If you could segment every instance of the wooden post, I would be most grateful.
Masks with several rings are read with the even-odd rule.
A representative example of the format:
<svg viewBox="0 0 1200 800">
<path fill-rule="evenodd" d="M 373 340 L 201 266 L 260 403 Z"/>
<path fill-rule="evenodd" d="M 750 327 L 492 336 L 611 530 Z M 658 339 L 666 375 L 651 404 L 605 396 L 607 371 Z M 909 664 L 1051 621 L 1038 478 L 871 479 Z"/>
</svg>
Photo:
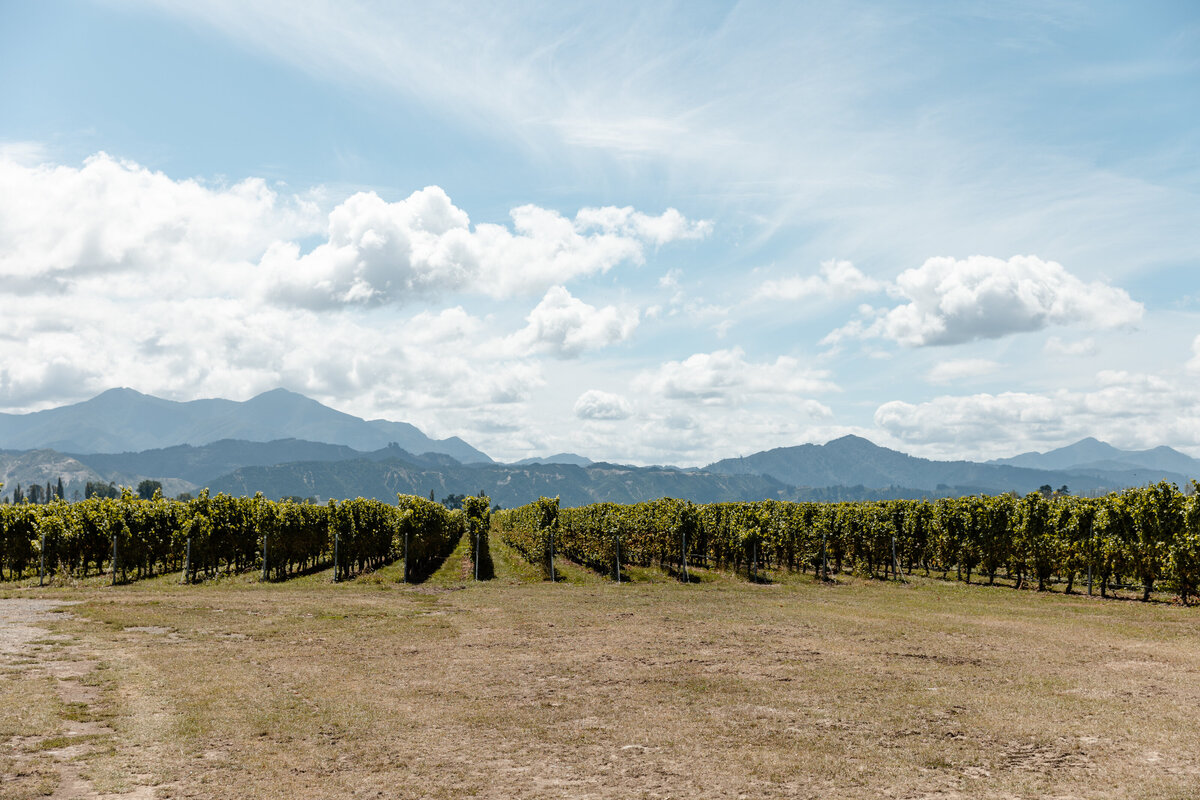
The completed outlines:
<svg viewBox="0 0 1200 800">
<path fill-rule="evenodd" d="M 822 580 L 828 580 L 828 569 L 827 558 L 826 541 L 827 535 L 824 531 L 822 535 L 821 558 Z"/>
<path fill-rule="evenodd" d="M 409 581 L 409 540 L 410 532 L 406 526 L 405 535 L 404 564 L 404 574 L 403 581 L 408 584 Z"/>
<path fill-rule="evenodd" d="M 117 533 L 113 533 L 112 557 L 111 566 L 112 572 L 111 581 L 111 585 L 115 586 L 116 580 L 117 552 L 118 554 L 117 541 Z"/>
<path fill-rule="evenodd" d="M 549 535 L 549 553 L 551 578 L 552 582 L 556 582 L 556 575 L 554 565 L 554 543 L 553 528 L 551 528 Z"/>
<path fill-rule="evenodd" d="M 191 574 L 190 565 L 191 559 L 192 539 L 189 535 L 186 541 L 185 562 L 185 568 L 183 572 L 183 583 L 191 583 Z"/>
<path fill-rule="evenodd" d="M 267 555 L 267 535 L 264 531 L 263 537 L 262 554 L 262 573 L 261 580 L 265 582 L 268 578 Z"/>
<path fill-rule="evenodd" d="M 339 582 L 340 578 L 339 540 L 339 534 L 335 529 L 334 544 L 334 552 L 333 556 L 334 564 L 334 571 L 333 582 Z"/>
<path fill-rule="evenodd" d="M 681 531 L 682 546 L 681 555 L 682 570 L 683 580 L 686 582 L 690 582 L 687 570 L 686 553 L 686 531 Z"/>
<path fill-rule="evenodd" d="M 480 531 L 477 529 L 476 536 L 474 566 L 475 575 L 474 576 L 475 581 L 479 580 L 480 542 Z"/>
<path fill-rule="evenodd" d="M 620 544 L 619 535 L 615 537 L 616 547 L 616 575 L 618 586 L 621 582 L 621 565 L 619 545 Z"/>
<path fill-rule="evenodd" d="M 895 536 L 891 536 L 892 565 L 893 577 L 898 580 L 900 579 L 900 570 L 897 557 Z"/>
<path fill-rule="evenodd" d="M 40 555 L 39 564 L 39 586 L 44 586 L 45 551 L 45 533 L 44 529 L 41 533 Z"/>
<path fill-rule="evenodd" d="M 1092 597 L 1093 591 L 1092 563 L 1094 559 L 1094 547 L 1093 543 L 1094 535 L 1094 531 L 1090 531 L 1089 536 L 1089 549 L 1088 572 L 1088 595 Z"/>
</svg>

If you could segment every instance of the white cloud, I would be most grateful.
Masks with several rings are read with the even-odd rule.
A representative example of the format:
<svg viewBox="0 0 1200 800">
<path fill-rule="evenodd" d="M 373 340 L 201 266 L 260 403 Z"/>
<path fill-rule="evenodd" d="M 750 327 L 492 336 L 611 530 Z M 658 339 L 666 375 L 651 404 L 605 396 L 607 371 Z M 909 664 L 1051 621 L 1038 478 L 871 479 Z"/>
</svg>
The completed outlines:
<svg viewBox="0 0 1200 800">
<path fill-rule="evenodd" d="M 35 357 L 30 352 L 26 358 L 12 360 L 0 367 L 0 407 L 19 407 L 35 403 L 48 396 L 70 396 L 81 385 L 95 384 L 99 376 L 93 366 L 61 356 L 53 356 L 48 360 Z"/>
<path fill-rule="evenodd" d="M 574 405 L 574 413 L 579 419 L 609 421 L 626 419 L 632 415 L 632 406 L 626 398 L 620 395 L 593 389 L 586 391 L 579 396 Z"/>
<path fill-rule="evenodd" d="M 846 298 L 879 292 L 885 289 L 885 284 L 865 275 L 850 262 L 843 260 L 831 260 L 821 263 L 819 275 L 797 276 L 764 282 L 754 294 L 758 298 L 795 301 L 800 300 L 828 298 Z"/>
<path fill-rule="evenodd" d="M 0 277 L 32 280 L 28 291 L 57 291 L 94 275 L 134 273 L 144 282 L 178 281 L 181 275 L 198 288 L 219 281 L 218 292 L 246 284 L 247 274 L 243 266 L 230 276 L 227 265 L 255 260 L 279 237 L 301 237 L 320 231 L 320 214 L 311 199 L 282 197 L 261 179 L 250 178 L 229 186 L 209 186 L 193 180 L 177 180 L 100 152 L 86 160 L 81 168 L 50 165 L 29 166 L 11 158 L 0 159 L 0 250 Z M 136 284 L 123 288 L 135 292 Z"/>
<path fill-rule="evenodd" d="M 528 326 L 510 337 L 509 343 L 518 350 L 529 352 L 548 351 L 560 357 L 574 357 L 586 350 L 599 349 L 628 339 L 639 324 L 637 309 L 612 306 L 597 308 L 574 297 L 561 285 L 551 288 L 527 317 Z"/>
<path fill-rule="evenodd" d="M 574 278 L 604 272 L 621 263 L 642 264 L 647 248 L 707 235 L 709 223 L 689 221 L 673 208 L 656 217 L 628 208 L 584 208 L 572 219 L 529 204 L 511 210 L 512 227 L 485 223 L 472 227 L 466 212 L 455 206 L 443 190 L 433 185 L 391 204 L 372 192 L 357 193 L 334 207 L 324 220 L 313 197 L 285 196 L 255 177 L 227 186 L 173 178 L 100 153 L 86 160 L 82 167 L 29 165 L 15 158 L 0 158 L 0 270 L 10 292 L 57 293 L 115 273 L 139 276 L 119 287 L 129 295 L 170 291 L 175 297 L 253 295 L 284 305 L 313 309 L 394 304 L 452 292 L 502 297 L 541 291 Z M 301 241 L 324 230 L 327 240 L 304 253 Z"/>
<path fill-rule="evenodd" d="M 658 216 L 649 216 L 630 207 L 611 207 L 584 208 L 577 213 L 575 223 L 583 229 L 596 229 L 604 232 L 647 241 L 656 245 L 660 245 L 679 240 L 702 239 L 709 235 L 713 226 L 711 221 L 689 221 L 673 207 Z"/>
<path fill-rule="evenodd" d="M 754 363 L 746 360 L 744 351 L 739 347 L 706 353 L 697 353 L 681 361 L 666 362 L 656 370 L 642 373 L 635 383 L 638 387 L 666 398 L 710 405 L 735 405 L 754 395 L 777 395 L 804 406 L 808 412 L 823 415 L 830 413 L 828 408 L 814 401 L 808 401 L 797 396 L 835 391 L 838 387 L 828 380 L 828 372 L 803 368 L 797 359 L 782 355 L 773 362 Z"/>
<path fill-rule="evenodd" d="M 958 359 L 954 360 L 943 361 L 934 366 L 927 374 L 927 380 L 932 383 L 951 383 L 959 380 L 987 375 L 996 371 L 1001 366 L 997 362 L 985 359 Z"/>
<path fill-rule="evenodd" d="M 1200 371 L 1200 334 L 1193 341 L 1192 345 L 1193 357 L 1187 364 L 1187 370 L 1195 372 Z"/>
<path fill-rule="evenodd" d="M 497 298 L 539 291 L 575 278 L 604 272 L 621 263 L 643 263 L 646 244 L 660 245 L 678 238 L 704 236 L 704 223 L 688 223 L 672 208 L 655 218 L 627 208 L 586 208 L 572 220 L 555 211 L 527 205 L 512 210 L 513 228 L 484 223 L 471 228 L 468 216 L 438 187 L 430 186 L 392 204 L 371 193 L 359 193 L 346 200 L 329 214 L 329 240 L 305 255 L 291 242 L 274 247 L 262 259 L 267 295 L 286 303 L 313 308 L 344 305 L 374 305 L 404 302 L 456 291 L 490 295 Z"/>
<path fill-rule="evenodd" d="M 880 405 L 874 416 L 875 424 L 907 449 L 933 456 L 944 454 L 989 458 L 1008 453 L 1061 446 L 1091 435 L 1121 447 L 1143 448 L 1157 444 L 1184 446 L 1200 444 L 1200 394 L 1194 386 L 1154 375 L 1114 371 L 1098 373 L 1095 387 L 1085 390 L 1063 390 L 1047 393 L 1013 392 L 938 397 L 921 403 L 894 401 Z"/>
<path fill-rule="evenodd" d="M 846 338 L 887 338 L 907 346 L 948 345 L 1038 330 L 1057 325 L 1102 328 L 1129 326 L 1141 319 L 1144 308 L 1123 290 L 1099 282 L 1085 283 L 1057 263 L 1032 256 L 1017 256 L 1007 260 L 976 255 L 966 259 L 930 258 L 921 267 L 904 271 L 896 280 L 894 292 L 910 302 L 887 310 L 868 310 L 868 320 L 855 320 L 826 337 L 824 343 L 835 344 Z"/>
<path fill-rule="evenodd" d="M 682 271 L 676 268 L 669 270 L 659 278 L 658 287 L 665 289 L 679 289 L 679 279 L 682 275 Z"/>
<path fill-rule="evenodd" d="M 1090 337 L 1075 341 L 1069 342 L 1055 336 L 1050 336 L 1042 348 L 1047 355 L 1075 358 L 1095 355 L 1098 351 L 1097 344 L 1094 338 Z"/>
</svg>

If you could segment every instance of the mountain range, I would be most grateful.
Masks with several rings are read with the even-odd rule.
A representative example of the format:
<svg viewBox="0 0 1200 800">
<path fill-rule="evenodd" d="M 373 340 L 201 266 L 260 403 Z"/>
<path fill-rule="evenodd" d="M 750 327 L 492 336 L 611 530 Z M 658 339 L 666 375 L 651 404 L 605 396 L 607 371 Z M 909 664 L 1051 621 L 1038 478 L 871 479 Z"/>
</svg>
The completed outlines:
<svg viewBox="0 0 1200 800">
<path fill-rule="evenodd" d="M 808 444 L 771 450 L 736 459 L 727 459 L 708 465 L 705 470 L 722 474 L 765 474 L 797 487 L 820 487 L 856 483 L 871 487 L 903 487 L 937 493 L 993 493 L 1013 490 L 1024 493 L 1048 484 L 1057 489 L 1064 485 L 1078 492 L 1102 492 L 1164 480 L 1184 484 L 1194 476 L 1200 476 L 1200 461 L 1166 447 L 1150 451 L 1122 451 L 1100 442 L 1108 457 L 1103 467 L 1091 459 L 1096 450 L 1088 446 L 1075 450 L 1075 445 L 1046 453 L 1027 453 L 1013 458 L 982 463 L 966 461 L 939 461 L 920 458 L 882 447 L 858 436 L 845 436 L 823 445 Z M 1072 453 L 1083 460 L 1077 464 L 1072 461 Z"/>
<path fill-rule="evenodd" d="M 0 477 L 10 492 L 14 483 L 54 483 L 61 475 L 69 496 L 92 480 L 132 486 L 147 478 L 160 481 L 167 496 L 202 488 L 233 493 L 325 498 L 360 496 L 391 500 L 399 493 L 443 496 L 484 492 L 505 507 L 523 504 L 541 495 L 558 495 L 566 506 L 602 501 L 631 502 L 669 495 L 701 502 L 759 499 L 840 500 L 951 496 L 1012 491 L 1024 494 L 1046 485 L 1091 495 L 1167 479 L 1181 486 L 1200 474 L 1200 461 L 1167 447 L 1128 452 L 1091 438 L 1045 453 L 1031 453 L 985 462 L 927 460 L 879 446 L 859 436 L 845 436 L 822 445 L 806 444 L 717 461 L 703 468 L 641 467 L 594 462 L 579 454 L 563 453 L 502 465 L 458 438 L 433 440 L 409 423 L 365 420 L 329 408 L 296 393 L 276 389 L 246 401 L 204 400 L 179 403 L 117 388 L 82 403 L 23 415 L 0 414 Z"/>
<path fill-rule="evenodd" d="M 300 394 L 281 389 L 269 391 L 242 402 L 220 399 L 208 399 L 180 402 L 153 397 L 125 388 L 109 390 L 84 402 L 26 414 L 0 414 L 0 447 L 13 450 L 44 449 L 86 454 L 137 451 L 181 445 L 203 445 L 225 439 L 265 442 L 288 438 L 340 445 L 366 451 L 385 447 L 392 443 L 413 453 L 442 452 L 463 463 L 492 462 L 491 458 L 458 438 L 432 440 L 411 424 L 384 420 L 365 420 L 327 407 Z"/>
</svg>

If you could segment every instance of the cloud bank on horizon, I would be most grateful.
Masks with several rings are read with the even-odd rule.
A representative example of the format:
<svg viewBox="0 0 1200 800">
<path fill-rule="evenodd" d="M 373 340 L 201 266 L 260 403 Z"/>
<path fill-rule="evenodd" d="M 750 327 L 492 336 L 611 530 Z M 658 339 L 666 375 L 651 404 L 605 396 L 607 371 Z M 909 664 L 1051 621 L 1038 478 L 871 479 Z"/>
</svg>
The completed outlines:
<svg viewBox="0 0 1200 800">
<path fill-rule="evenodd" d="M 13 45 L 0 73 L 8 116 L 0 125 L 0 338 L 0 410 L 25 411 L 79 400 L 119 384 L 179 400 L 216 395 L 240 399 L 280 385 L 355 414 L 411 421 L 435 436 L 458 435 L 502 460 L 568 450 L 611 461 L 691 464 L 850 433 L 930 457 L 997 457 L 1095 436 L 1125 447 L 1169 445 L 1200 454 L 1200 272 L 1200 178 L 1185 160 L 1200 127 L 1200 103 L 1191 92 L 1165 110 L 1155 99 L 1195 84 L 1200 17 L 1185 8 L 1138 13 L 1115 4 L 1080 17 L 1071 6 L 1015 6 L 984 16 L 954 7 L 853 2 L 836 16 L 811 5 L 787 10 L 750 3 L 604 13 L 568 6 L 553 15 L 451 4 L 438 10 L 370 4 L 194 4 L 130 2 L 78 6 L 66 22 L 35 6 L 5 9 L 0 45 Z M 96 50 L 67 51 L 59 43 L 63 25 L 95 32 Z M 134 70 L 119 41 L 148 46 L 157 69 Z M 1074 98 L 1073 117 L 1054 116 L 1065 97 Z M 215 88 L 189 78 L 208 66 Z"/>
</svg>

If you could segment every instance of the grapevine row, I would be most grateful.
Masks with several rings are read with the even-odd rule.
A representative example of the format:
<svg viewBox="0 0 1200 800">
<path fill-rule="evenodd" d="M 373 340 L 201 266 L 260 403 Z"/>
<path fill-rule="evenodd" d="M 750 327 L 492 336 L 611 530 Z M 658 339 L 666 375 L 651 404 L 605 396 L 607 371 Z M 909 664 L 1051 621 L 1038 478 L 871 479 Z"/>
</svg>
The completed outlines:
<svg viewBox="0 0 1200 800">
<path fill-rule="evenodd" d="M 260 495 L 250 498 L 203 492 L 192 501 L 139 500 L 127 489 L 120 498 L 92 498 L 74 503 L 59 501 L 46 505 L 0 505 L 0 580 L 11 580 L 37 574 L 79 577 L 105 573 L 123 581 L 185 570 L 187 580 L 257 569 L 267 578 L 282 579 L 309 569 L 337 563 L 336 579 L 379 567 L 398 558 L 406 558 L 406 572 L 415 577 L 425 573 L 448 553 L 463 534 L 463 515 L 424 498 L 400 495 L 396 506 L 361 498 L 322 505 L 268 501 Z"/>
<path fill-rule="evenodd" d="M 877 577 L 895 577 L 921 571 L 971 582 L 973 577 L 992 583 L 1002 574 L 1017 588 L 1035 585 L 1040 590 L 1061 582 L 1068 592 L 1090 577 L 1106 597 L 1112 587 L 1136 583 L 1147 600 L 1155 589 L 1173 590 L 1185 604 L 1200 596 L 1200 495 L 1194 482 L 1189 497 L 1172 484 L 1164 482 L 1093 499 L 1032 493 L 1023 498 L 1007 495 L 938 499 L 827 503 L 771 501 L 701 504 L 667 498 L 630 505 L 602 504 L 559 509 L 557 499 L 542 498 L 534 504 L 493 514 L 492 528 L 531 563 L 541 563 L 550 578 L 552 551 L 604 574 L 617 574 L 621 565 L 660 565 L 685 577 L 688 565 L 744 570 L 753 578 L 761 569 L 811 570 L 828 576 L 848 572 Z"/>
</svg>

